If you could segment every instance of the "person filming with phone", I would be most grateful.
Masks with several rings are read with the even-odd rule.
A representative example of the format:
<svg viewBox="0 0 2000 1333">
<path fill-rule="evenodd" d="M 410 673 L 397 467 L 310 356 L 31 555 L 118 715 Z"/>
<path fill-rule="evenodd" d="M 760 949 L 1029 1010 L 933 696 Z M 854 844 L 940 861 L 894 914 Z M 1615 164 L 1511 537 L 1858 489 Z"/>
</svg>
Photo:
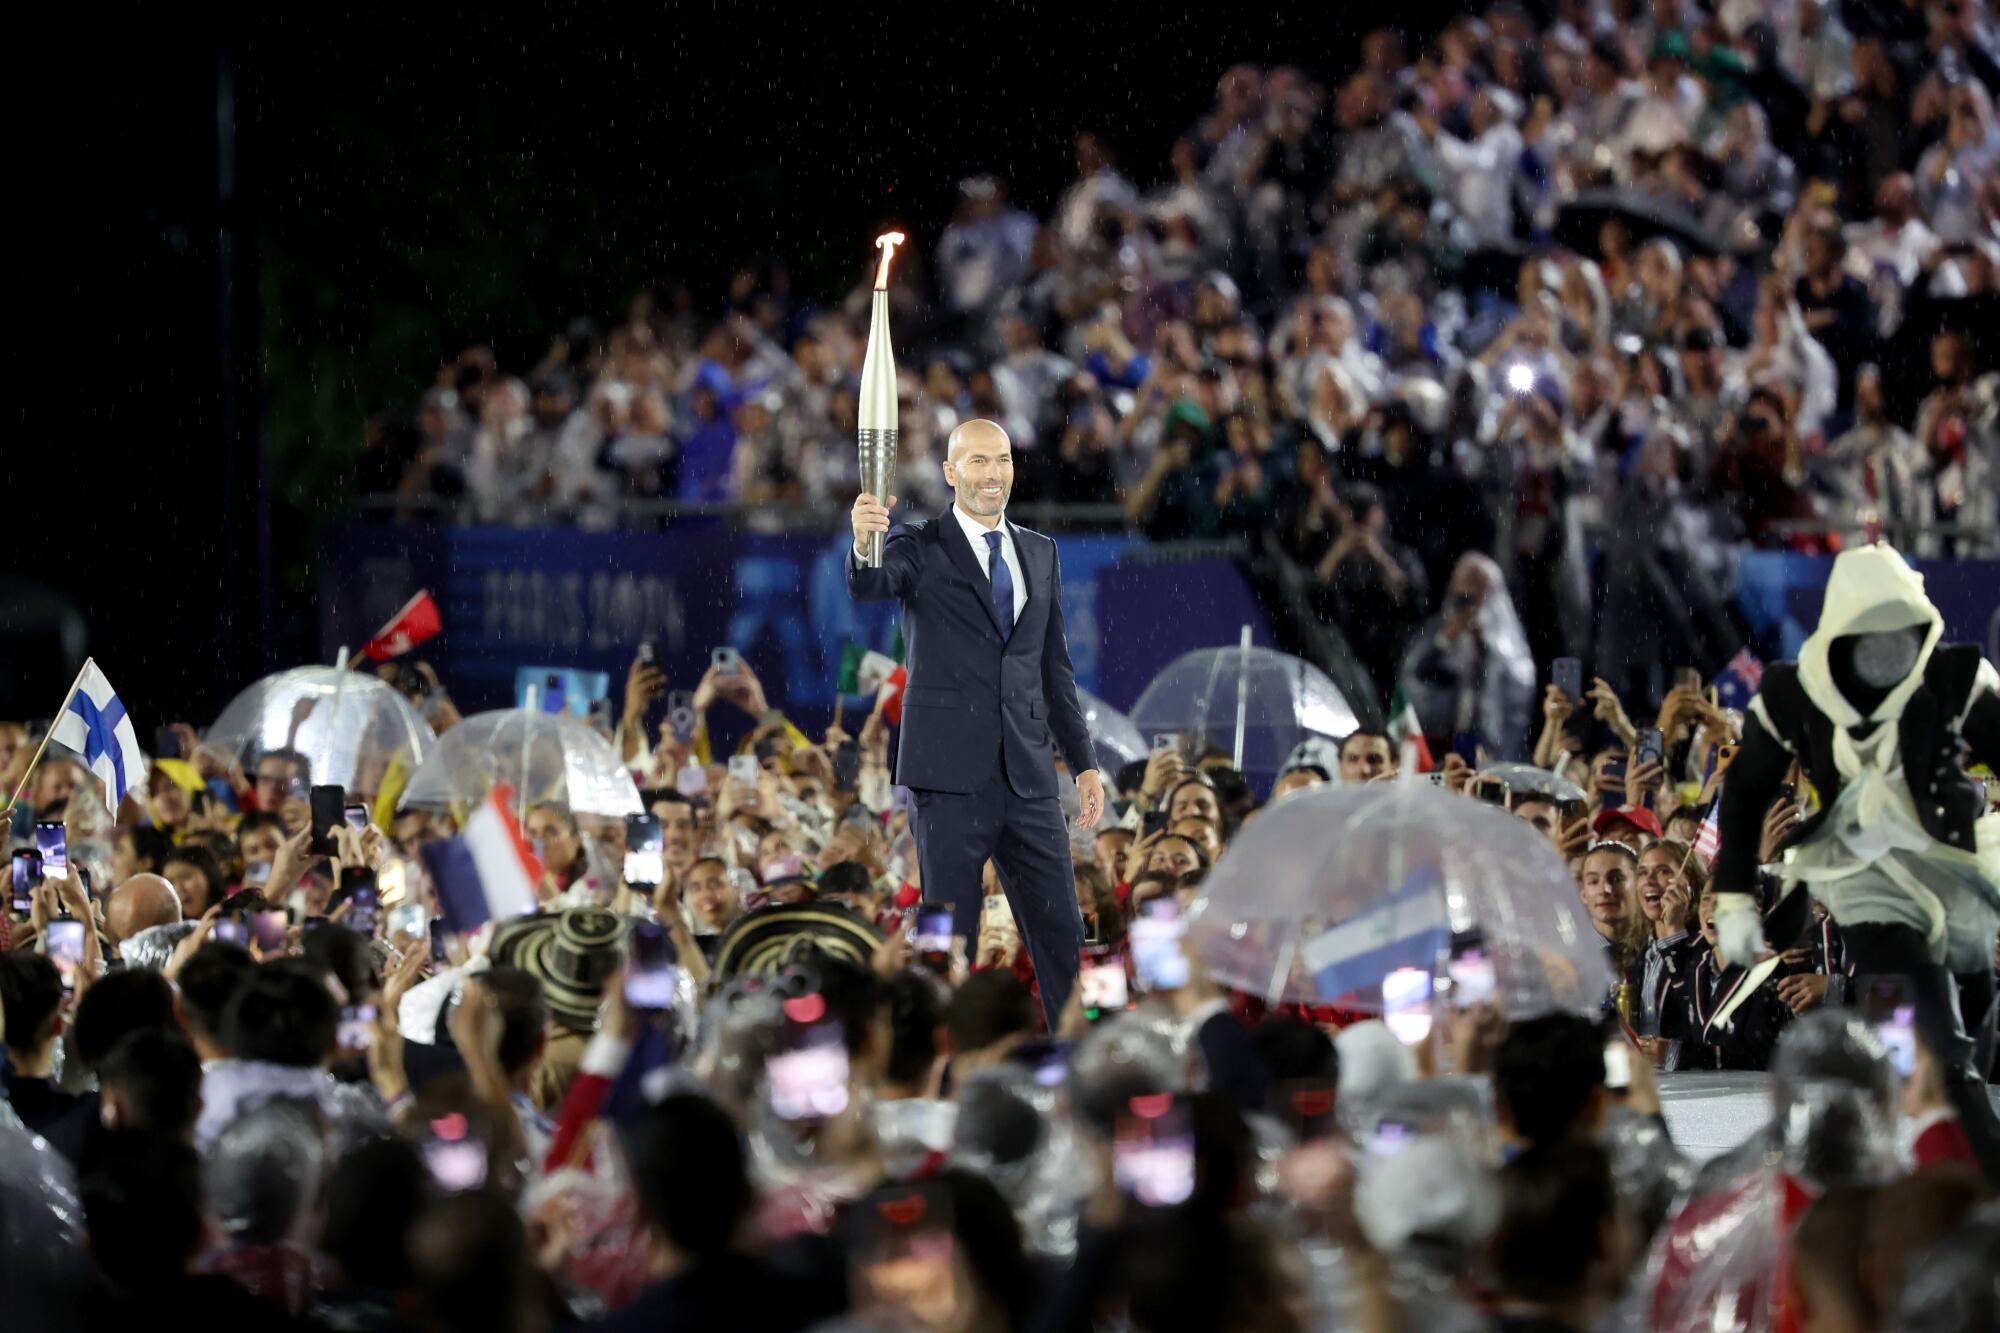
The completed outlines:
<svg viewBox="0 0 2000 1333">
<path fill-rule="evenodd" d="M 974 418 L 950 435 L 943 473 L 956 498 L 942 514 L 891 528 L 888 506 L 866 491 L 854 501 L 851 518 L 855 542 L 847 567 L 848 588 L 857 601 L 900 600 L 909 671 L 895 780 L 908 788 L 925 895 L 969 927 L 979 919 L 982 863 L 994 860 L 1034 964 L 1042 1001 L 1052 1028 L 1075 982 L 1083 933 L 1052 750 L 1058 750 L 1078 784 L 1080 828 L 1094 827 L 1104 811 L 1104 789 L 1076 691 L 1061 613 L 1059 556 L 1054 541 L 1006 520 L 1015 467 L 1009 436 L 992 421 Z M 875 533 L 888 533 L 880 567 L 865 567 L 860 556 Z"/>
</svg>

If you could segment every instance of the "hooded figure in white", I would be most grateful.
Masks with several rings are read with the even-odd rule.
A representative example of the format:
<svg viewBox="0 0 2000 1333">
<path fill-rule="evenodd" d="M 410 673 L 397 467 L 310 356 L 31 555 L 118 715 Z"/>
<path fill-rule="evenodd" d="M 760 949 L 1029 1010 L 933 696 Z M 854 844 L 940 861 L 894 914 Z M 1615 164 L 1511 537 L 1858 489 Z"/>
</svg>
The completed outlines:
<svg viewBox="0 0 2000 1333">
<path fill-rule="evenodd" d="M 1941 644 L 1943 620 L 1923 592 L 1923 581 L 1890 546 L 1879 544 L 1844 552 L 1835 561 L 1819 624 L 1793 663 L 1777 663 L 1766 673 L 1721 797 L 1721 843 L 1715 865 L 1717 950 L 1731 966 L 1748 966 L 1794 944 L 1810 920 L 1810 898 L 1823 902 L 1841 931 L 1858 975 L 1909 977 L 1917 1029 L 1944 1071 L 1966 1129 L 1990 1176 L 2000 1174 L 2000 1127 L 1985 1096 L 1983 1076 L 1991 1052 L 1975 1049 L 1994 1001 L 1993 946 L 2000 919 L 2000 817 L 1987 812 L 1983 788 L 1966 774 L 1967 762 L 2000 766 L 2000 676 L 1975 645 Z M 1795 828 L 1775 869 L 1787 892 L 1760 912 L 1757 856 L 1762 820 L 1795 760 L 1817 798 L 1818 811 Z"/>
</svg>

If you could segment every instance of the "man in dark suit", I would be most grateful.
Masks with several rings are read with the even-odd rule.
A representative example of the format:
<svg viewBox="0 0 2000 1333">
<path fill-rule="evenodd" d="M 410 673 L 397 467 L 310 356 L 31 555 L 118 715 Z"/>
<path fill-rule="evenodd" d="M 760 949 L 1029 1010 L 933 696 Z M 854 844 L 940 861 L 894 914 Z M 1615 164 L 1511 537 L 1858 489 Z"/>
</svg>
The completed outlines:
<svg viewBox="0 0 2000 1333">
<path fill-rule="evenodd" d="M 1015 474 L 1009 438 L 998 424 L 975 418 L 951 434 L 943 475 L 955 493 L 955 504 L 935 518 L 890 528 L 888 507 L 864 491 L 850 514 L 856 544 L 848 562 L 848 589 L 857 600 L 900 599 L 908 675 L 895 777 L 908 790 L 926 900 L 953 906 L 956 932 L 972 938 L 980 915 L 982 864 L 993 859 L 1032 959 L 1045 1013 L 1052 1029 L 1076 978 L 1084 929 L 1075 896 L 1071 851 L 1050 747 L 1055 746 L 1078 781 L 1081 827 L 1092 827 L 1105 803 L 1064 637 L 1057 548 L 1052 539 L 1008 522 L 1003 514 Z M 880 568 L 863 568 L 857 555 L 874 532 L 888 533 Z"/>
</svg>

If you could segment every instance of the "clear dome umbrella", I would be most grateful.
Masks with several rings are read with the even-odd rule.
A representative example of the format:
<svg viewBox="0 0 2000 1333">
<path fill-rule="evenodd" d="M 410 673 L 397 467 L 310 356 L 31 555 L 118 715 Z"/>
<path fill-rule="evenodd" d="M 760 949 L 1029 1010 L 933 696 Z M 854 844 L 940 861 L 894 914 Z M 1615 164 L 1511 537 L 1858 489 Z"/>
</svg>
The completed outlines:
<svg viewBox="0 0 2000 1333">
<path fill-rule="evenodd" d="M 1510 1020 L 1558 1009 L 1595 1014 L 1613 980 L 1604 949 L 1559 855 L 1531 826 L 1499 809 L 1418 781 L 1313 788 L 1267 808 L 1247 824 L 1208 876 L 1188 913 L 1187 944 L 1220 983 L 1272 1001 L 1334 1005 L 1377 1013 L 1384 1010 L 1384 979 L 1394 976 L 1427 996 L 1431 979 L 1449 977 L 1453 955 L 1476 947 L 1493 969 L 1494 998 Z"/>
<path fill-rule="evenodd" d="M 376 676 L 339 667 L 307 666 L 276 673 L 256 681 L 230 702 L 203 738 L 211 748 L 230 752 L 249 770 L 268 751 L 291 748 L 308 759 L 313 784 L 338 784 L 356 793 L 375 793 L 392 764 L 399 760 L 406 769 L 414 769 L 438 742 L 434 732 L 404 695 Z"/>
<path fill-rule="evenodd" d="M 460 815 L 477 805 L 497 783 L 512 788 L 522 809 L 548 800 L 563 803 L 573 812 L 613 817 L 644 813 L 637 787 L 615 749 L 585 722 L 572 716 L 524 709 L 507 709 L 476 714 L 450 729 L 411 778 L 401 798 L 400 808 L 449 810 Z"/>
<path fill-rule="evenodd" d="M 1505 762 L 1492 765 L 1482 771 L 1485 776 L 1499 779 L 1508 783 L 1511 795 L 1531 793 L 1559 802 L 1583 801 L 1587 797 L 1582 787 L 1547 770 L 1530 764 L 1514 762 Z"/>
<path fill-rule="evenodd" d="M 1101 698 L 1078 686 L 1076 695 L 1100 765 L 1114 773 L 1121 765 L 1147 757 L 1147 745 L 1139 730 L 1126 715 L 1111 707 Z"/>
<path fill-rule="evenodd" d="M 1309 662 L 1268 648 L 1245 646 L 1196 650 L 1174 660 L 1149 683 L 1131 710 L 1131 722 L 1143 737 L 1175 730 L 1230 751 L 1238 767 L 1247 774 L 1275 775 L 1298 742 L 1312 736 L 1343 738 L 1359 725 L 1354 710 L 1330 678 Z"/>
</svg>

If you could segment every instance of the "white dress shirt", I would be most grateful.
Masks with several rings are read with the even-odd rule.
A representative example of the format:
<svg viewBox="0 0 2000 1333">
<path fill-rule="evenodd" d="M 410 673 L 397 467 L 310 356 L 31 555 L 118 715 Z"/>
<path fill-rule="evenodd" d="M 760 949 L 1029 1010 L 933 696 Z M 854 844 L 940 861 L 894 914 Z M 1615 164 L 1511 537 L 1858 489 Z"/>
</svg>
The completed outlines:
<svg viewBox="0 0 2000 1333">
<path fill-rule="evenodd" d="M 987 529 L 954 502 L 951 512 L 970 543 L 982 573 L 990 580 L 988 531 L 997 531 L 1001 537 L 1000 550 L 1012 577 L 1013 589 L 1013 620 L 1017 622 L 1027 599 L 1027 584 L 1011 532 L 1003 516 L 996 529 Z"/>
</svg>

